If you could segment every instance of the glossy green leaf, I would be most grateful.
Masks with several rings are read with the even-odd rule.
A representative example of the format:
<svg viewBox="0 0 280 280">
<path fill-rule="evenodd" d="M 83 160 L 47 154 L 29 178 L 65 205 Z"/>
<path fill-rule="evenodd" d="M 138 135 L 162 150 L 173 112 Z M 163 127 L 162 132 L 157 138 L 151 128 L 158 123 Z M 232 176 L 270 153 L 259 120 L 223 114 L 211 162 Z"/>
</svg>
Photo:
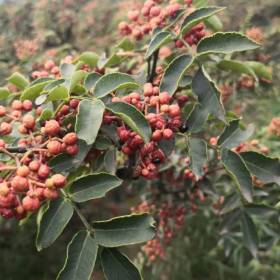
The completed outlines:
<svg viewBox="0 0 280 280">
<path fill-rule="evenodd" d="M 53 110 L 47 108 L 43 110 L 40 116 L 39 120 L 41 121 L 45 121 L 50 119 L 53 118 Z"/>
<path fill-rule="evenodd" d="M 162 92 L 166 91 L 172 96 L 176 91 L 179 85 L 179 84 L 188 68 L 192 65 L 193 61 L 192 56 L 183 54 L 175 58 L 167 67 L 163 75 L 160 86 L 160 91 Z"/>
<path fill-rule="evenodd" d="M 113 248 L 105 248 L 102 250 L 101 257 L 101 262 L 103 270 L 104 273 L 107 280 L 141 280 L 142 278 L 140 273 L 133 263 L 123 254 L 118 251 L 117 249 Z"/>
<path fill-rule="evenodd" d="M 242 61 L 234 60 L 222 60 L 216 65 L 221 69 L 226 71 L 230 71 L 235 72 L 241 74 L 246 74 L 256 78 L 256 75 L 252 68 Z"/>
<path fill-rule="evenodd" d="M 60 68 L 61 75 L 63 79 L 67 80 L 71 79 L 71 78 L 74 73 L 76 68 L 75 65 L 71 64 L 69 64 L 65 63 L 61 65 Z"/>
<path fill-rule="evenodd" d="M 56 199 L 58 200 L 51 201 L 48 208 L 44 213 L 39 224 L 36 242 L 36 246 L 39 251 L 49 246 L 59 237 L 70 220 L 73 214 L 74 209 L 70 202 L 66 200 L 62 199 Z"/>
<path fill-rule="evenodd" d="M 44 87 L 44 91 L 49 91 L 57 87 L 58 86 L 59 86 L 65 83 L 65 79 L 60 79 L 52 81 Z"/>
<path fill-rule="evenodd" d="M 260 62 L 254 61 L 246 61 L 245 64 L 248 68 L 249 66 L 259 78 L 263 78 L 269 80 L 267 81 L 272 81 L 273 77 L 272 78 L 272 73 L 271 69 L 264 64 Z"/>
<path fill-rule="evenodd" d="M 145 59 L 149 58 L 151 55 L 161 47 L 166 44 L 167 44 L 172 41 L 172 36 L 170 32 L 168 31 L 161 31 L 157 33 L 152 37 L 152 38 L 145 55 Z"/>
<path fill-rule="evenodd" d="M 10 93 L 9 89 L 5 87 L 0 87 L 0 100 L 3 100 L 9 97 Z"/>
<path fill-rule="evenodd" d="M 106 108 L 114 114 L 120 117 L 130 128 L 136 132 L 142 137 L 145 142 L 148 142 L 151 136 L 151 128 L 146 119 L 144 115 L 137 109 L 133 106 L 127 103 L 123 102 L 113 102 L 109 104 L 107 104 Z"/>
<path fill-rule="evenodd" d="M 117 65 L 121 62 L 123 58 L 114 53 L 109 57 L 107 57 L 106 54 L 105 54 L 99 58 L 98 65 L 97 65 L 99 69 L 111 67 L 113 67 Z"/>
<path fill-rule="evenodd" d="M 198 55 L 202 55 L 209 54 L 213 53 L 228 54 L 236 52 L 240 52 L 248 50 L 252 50 L 261 47 L 257 43 L 248 38 L 244 35 L 240 33 L 234 32 L 227 32 L 223 33 L 218 31 L 211 36 L 203 38 L 199 43 L 197 47 L 197 51 Z"/>
<path fill-rule="evenodd" d="M 27 78 L 26 78 L 21 74 L 17 72 L 14 73 L 8 78 L 7 79 L 9 82 L 10 83 L 14 85 L 19 89 L 22 90 L 26 88 L 28 86 L 29 82 Z"/>
<path fill-rule="evenodd" d="M 72 199 L 76 202 L 84 202 L 93 199 L 104 197 L 106 193 L 122 184 L 122 180 L 113 175 L 105 173 L 97 173 L 78 178 L 72 183 L 70 191 Z"/>
<path fill-rule="evenodd" d="M 135 89 L 139 87 L 139 86 L 133 78 L 129 75 L 122 73 L 110 73 L 103 76 L 96 82 L 94 92 L 94 96 L 97 98 L 101 98 L 117 90 L 126 89 Z"/>
<path fill-rule="evenodd" d="M 199 104 L 196 104 L 189 116 L 187 121 L 188 129 L 191 132 L 198 132 L 202 130 L 208 118 L 208 111 Z"/>
<path fill-rule="evenodd" d="M 245 129 L 241 129 L 239 124 L 241 120 L 234 120 L 230 122 L 229 126 L 227 126 L 218 140 L 218 145 L 222 147 L 222 148 L 226 148 L 230 149 L 236 147 L 240 144 L 246 141 L 253 133 L 255 128 L 253 124 L 247 125 L 249 126 Z"/>
<path fill-rule="evenodd" d="M 83 52 L 80 56 L 78 60 L 83 62 L 91 67 L 95 67 L 97 64 L 99 57 L 96 53 L 87 51 L 88 52 Z"/>
<path fill-rule="evenodd" d="M 190 163 L 190 167 L 192 171 L 196 176 L 198 178 L 204 175 L 204 173 L 205 173 L 203 168 L 205 164 L 207 161 L 208 156 L 207 155 L 207 145 L 205 141 L 201 139 L 197 138 L 190 138 L 188 142 L 189 150 L 189 154 L 191 162 Z"/>
<path fill-rule="evenodd" d="M 48 101 L 67 100 L 70 98 L 68 90 L 64 85 L 60 85 L 51 90 L 48 95 Z"/>
<path fill-rule="evenodd" d="M 91 73 L 89 73 L 86 77 L 84 82 L 84 86 L 85 86 L 87 90 L 92 90 L 94 87 L 97 81 L 100 79 L 101 75 L 99 73 L 93 72 Z"/>
<path fill-rule="evenodd" d="M 93 144 L 97 136 L 102 123 L 104 110 L 105 110 L 105 106 L 101 100 L 82 100 L 79 105 L 78 109 L 77 120 L 76 118 L 75 130 L 77 134 L 79 139 L 84 140 L 88 145 Z"/>
<path fill-rule="evenodd" d="M 226 123 L 225 114 L 225 112 L 222 104 L 220 98 L 220 93 L 217 88 L 215 84 L 208 75 L 203 67 L 201 68 L 200 68 L 196 74 L 193 79 L 192 86 L 193 92 L 197 95 L 198 99 L 198 101 L 201 105 L 204 110 L 208 111 L 208 113 L 213 115 L 217 118 Z"/>
<path fill-rule="evenodd" d="M 280 185 L 280 160 L 277 158 L 272 158 L 265 156 L 265 155 L 254 152 L 244 152 L 240 154 L 247 166 L 251 173 L 261 180 L 264 183 L 276 183 L 276 184 Z"/>
<path fill-rule="evenodd" d="M 153 238 L 155 233 L 154 224 L 154 220 L 149 214 L 145 213 L 143 214 L 136 214 L 134 215 L 117 217 L 110 220 L 98 222 L 93 223 L 93 227 L 95 231 L 95 238 L 98 244 L 107 247 L 117 247 L 126 245 L 130 245 L 145 242 Z"/>
<path fill-rule="evenodd" d="M 205 20 L 205 22 L 206 26 L 215 32 L 222 31 L 223 29 L 223 23 L 219 17 L 215 15 L 214 15 L 209 18 Z"/>
<path fill-rule="evenodd" d="M 78 85 L 79 85 L 80 81 L 81 83 L 87 75 L 87 72 L 82 70 L 77 70 L 79 71 L 75 71 L 72 76 L 70 80 L 70 91 L 72 92 L 74 88 Z"/>
<path fill-rule="evenodd" d="M 57 277 L 57 280 L 87 280 L 91 279 L 91 277 L 95 264 L 98 250 L 98 246 L 93 237 L 91 237 L 90 233 L 86 231 L 81 231 L 76 234 L 68 245 L 66 259 L 64 265 L 62 269 Z"/>
<path fill-rule="evenodd" d="M 242 227 L 244 244 L 255 258 L 257 257 L 258 247 L 258 237 L 256 228 L 254 223 L 251 217 L 245 212 L 244 213 L 243 211 L 241 220 L 242 222 Z"/>
<path fill-rule="evenodd" d="M 124 37 L 116 47 L 116 48 L 121 49 L 123 49 L 125 51 L 132 51 L 134 49 L 135 45 L 128 37 Z"/>
<path fill-rule="evenodd" d="M 209 7 L 204 7 L 197 9 L 188 15 L 184 20 L 181 27 L 181 34 L 185 34 L 188 31 L 194 26 L 200 22 L 201 22 L 226 8 L 222 7 L 208 6 Z"/>
<path fill-rule="evenodd" d="M 25 88 L 25 89 L 21 95 L 21 100 L 35 100 L 44 90 L 45 86 L 49 84 L 52 81 L 50 80 L 43 82 L 34 84 L 34 85 Z"/>
<path fill-rule="evenodd" d="M 237 186 L 239 191 L 243 197 L 246 201 L 251 202 L 253 201 L 252 179 L 252 178 L 241 156 L 234 152 L 230 150 L 224 149 L 222 149 L 221 154 L 221 160 L 227 171 L 231 176 L 234 180 Z"/>
</svg>

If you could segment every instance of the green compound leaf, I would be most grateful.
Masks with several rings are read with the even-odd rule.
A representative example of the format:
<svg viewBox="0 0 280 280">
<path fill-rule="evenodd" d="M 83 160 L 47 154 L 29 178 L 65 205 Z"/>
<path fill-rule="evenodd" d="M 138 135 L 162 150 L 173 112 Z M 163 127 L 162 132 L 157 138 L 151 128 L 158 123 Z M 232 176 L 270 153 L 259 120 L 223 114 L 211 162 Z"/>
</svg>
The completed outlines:
<svg viewBox="0 0 280 280">
<path fill-rule="evenodd" d="M 103 114 L 105 110 L 105 106 L 103 102 L 100 100 L 95 99 L 97 100 L 82 100 L 79 105 L 78 109 L 78 113 L 75 126 L 75 130 L 77 134 L 79 139 L 83 140 L 89 145 L 94 143 L 97 136 L 102 123 L 103 118 Z"/>
<path fill-rule="evenodd" d="M 175 58 L 167 67 L 163 75 L 160 86 L 160 91 L 162 92 L 166 91 L 167 92 L 172 96 L 176 91 L 184 75 L 188 68 L 192 65 L 193 61 L 193 58 L 189 55 L 185 55 L 185 54 Z"/>
<path fill-rule="evenodd" d="M 96 173 L 98 174 L 93 174 L 82 177 L 75 180 L 71 186 L 70 192 L 72 199 L 76 202 L 84 202 L 93 199 L 104 197 L 106 193 L 122 184 L 122 180 L 113 175 L 106 173 Z"/>
<path fill-rule="evenodd" d="M 93 223 L 93 226 L 97 243 L 105 247 L 117 247 L 126 245 L 130 245 L 145 242 L 153 238 L 155 233 L 154 224 L 154 220 L 149 214 L 145 213 L 143 214 L 137 214 L 126 216 L 117 217 L 110 220 L 97 222 Z"/>
<path fill-rule="evenodd" d="M 172 36 L 170 32 L 168 31 L 160 31 L 153 36 L 149 45 L 147 51 L 145 55 L 145 59 L 146 59 L 153 55 L 154 52 L 164 45 L 169 43 L 172 39 Z"/>
<path fill-rule="evenodd" d="M 261 46 L 244 35 L 240 33 L 232 32 L 216 32 L 212 36 L 203 38 L 199 43 L 197 47 L 197 52 L 199 56 L 213 53 L 228 54 L 236 52 L 240 52 L 249 50 L 253 50 Z"/>
<path fill-rule="evenodd" d="M 36 246 L 39 251 L 50 246 L 61 234 L 66 226 L 70 220 L 73 214 L 74 209 L 72 205 L 69 201 L 62 199 L 56 199 L 58 200 L 51 201 L 48 208 L 44 213 L 41 218 L 40 223 L 38 227 L 38 230 L 36 242 Z"/>
<path fill-rule="evenodd" d="M 102 250 L 101 257 L 101 262 L 103 270 L 104 273 L 107 280 L 141 280 L 142 278 L 141 274 L 135 266 L 124 254 L 120 253 L 117 249 L 113 248 L 105 248 Z"/>
<path fill-rule="evenodd" d="M 67 253 L 65 263 L 62 269 L 59 273 L 56 279 L 59 280 L 90 280 L 95 264 L 98 250 L 98 246 L 96 242 L 93 237 L 91 237 L 90 233 L 86 231 L 81 231 L 76 234 L 68 245 L 67 249 Z"/>
<path fill-rule="evenodd" d="M 241 156 L 234 152 L 230 150 L 224 149 L 222 149 L 221 154 L 221 159 L 223 164 L 227 171 L 231 176 L 234 180 L 237 186 L 240 193 L 246 201 L 252 203 L 253 199 L 252 178 Z"/>
<path fill-rule="evenodd" d="M 139 87 L 138 83 L 133 79 L 130 75 L 122 73 L 110 73 L 103 76 L 96 82 L 94 92 L 94 97 L 99 98 L 101 98 L 117 90 L 126 89 L 135 89 Z"/>
</svg>

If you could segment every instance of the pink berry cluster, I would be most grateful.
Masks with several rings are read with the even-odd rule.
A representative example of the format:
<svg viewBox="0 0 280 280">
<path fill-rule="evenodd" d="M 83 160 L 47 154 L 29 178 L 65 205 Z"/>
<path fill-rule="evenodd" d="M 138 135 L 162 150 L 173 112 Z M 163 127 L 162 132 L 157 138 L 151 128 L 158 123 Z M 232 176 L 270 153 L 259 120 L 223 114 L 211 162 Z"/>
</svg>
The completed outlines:
<svg viewBox="0 0 280 280">
<path fill-rule="evenodd" d="M 138 92 L 133 92 L 126 96 L 122 97 L 113 97 L 111 102 L 126 102 L 134 106 L 144 114 L 152 130 L 151 142 L 145 144 L 141 137 L 135 132 L 130 130 L 125 124 L 121 122 L 109 113 L 104 114 L 104 123 L 109 124 L 113 122 L 117 122 L 117 133 L 122 147 L 121 151 L 128 156 L 137 155 L 138 158 L 134 173 L 134 177 L 142 176 L 148 179 L 152 179 L 158 176 L 158 165 L 162 163 L 166 160 L 166 157 L 159 145 L 160 140 L 172 140 L 174 136 L 174 133 L 179 131 L 182 125 L 181 114 L 181 106 L 185 103 L 177 101 L 179 100 L 175 97 L 171 97 L 167 92 L 160 92 L 159 87 L 155 86 L 151 83 L 145 83 L 143 89 L 143 95 Z"/>
<path fill-rule="evenodd" d="M 13 100 L 9 106 L 0 106 L 0 154 L 7 158 L 0 163 L 0 215 L 6 218 L 12 218 L 23 219 L 27 213 L 36 211 L 40 206 L 43 201 L 55 199 L 59 196 L 59 189 L 66 185 L 66 177 L 61 174 L 57 174 L 52 171 L 48 164 L 49 160 L 55 156 L 63 152 L 74 155 L 78 152 L 77 135 L 70 131 L 74 128 L 70 126 L 66 127 L 62 125 L 63 115 L 61 114 L 54 119 L 43 121 L 39 120 L 39 117 L 42 112 L 41 106 L 35 109 L 33 103 L 29 100 L 22 101 L 18 100 Z M 9 143 L 9 135 L 20 135 L 16 143 Z M 71 99 L 70 104 L 74 102 Z M 77 107 L 76 101 L 75 108 Z"/>
<path fill-rule="evenodd" d="M 152 240 L 148 241 L 142 248 L 143 251 L 147 256 L 150 262 L 152 262 L 159 258 L 163 260 L 166 256 L 166 248 L 172 241 L 175 237 L 177 233 L 182 227 L 185 221 L 186 209 L 183 205 L 179 205 L 173 204 L 169 202 L 164 202 L 159 208 L 153 203 L 150 204 L 146 201 L 144 201 L 131 211 L 138 213 L 148 212 L 152 212 L 157 217 L 158 223 L 157 232 L 156 237 Z"/>
<path fill-rule="evenodd" d="M 187 15 L 195 10 L 192 6 L 192 0 L 185 0 L 184 4 L 178 3 L 171 1 L 167 4 L 162 1 L 150 0 L 146 0 L 141 9 L 135 9 L 128 12 L 128 18 L 129 22 L 124 21 L 120 22 L 118 27 L 119 31 L 122 35 L 129 35 L 136 40 L 142 40 L 146 34 L 151 35 L 152 31 L 156 28 L 163 28 L 167 26 L 176 16 L 176 15 L 180 10 L 185 9 Z M 201 23 L 196 25 L 183 36 L 183 40 L 188 43 L 190 46 L 195 45 L 206 35 L 205 29 L 205 25 Z M 179 33 L 181 24 L 183 19 L 176 24 L 176 25 L 172 27 L 175 34 Z M 175 40 L 175 46 L 179 48 L 185 46 L 182 40 Z"/>
</svg>

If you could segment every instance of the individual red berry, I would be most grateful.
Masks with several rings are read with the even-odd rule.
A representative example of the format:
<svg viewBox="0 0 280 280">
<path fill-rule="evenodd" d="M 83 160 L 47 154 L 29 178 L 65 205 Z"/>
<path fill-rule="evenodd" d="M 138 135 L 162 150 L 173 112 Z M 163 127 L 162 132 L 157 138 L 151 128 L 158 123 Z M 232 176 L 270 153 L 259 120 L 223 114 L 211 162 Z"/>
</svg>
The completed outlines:
<svg viewBox="0 0 280 280">
<path fill-rule="evenodd" d="M 50 120 L 46 122 L 44 129 L 45 129 L 44 132 L 49 135 L 52 136 L 53 136 L 57 135 L 60 131 L 60 127 L 59 123 L 55 120 Z"/>
<path fill-rule="evenodd" d="M 11 187 L 16 191 L 22 192 L 27 191 L 29 187 L 28 180 L 26 178 L 19 176 L 15 176 L 11 181 Z"/>
<path fill-rule="evenodd" d="M 0 117 L 2 117 L 6 115 L 6 108 L 4 106 L 0 106 Z"/>
<path fill-rule="evenodd" d="M 0 125 L 0 135 L 7 135 L 11 133 L 12 132 L 12 128 L 11 124 L 6 122 L 2 122 Z"/>
<path fill-rule="evenodd" d="M 14 100 L 11 105 L 11 108 L 14 110 L 21 110 L 22 108 L 22 102 L 18 100 Z"/>
<path fill-rule="evenodd" d="M 50 173 L 50 167 L 49 169 L 48 165 L 44 164 L 41 164 L 38 170 L 38 173 L 39 177 L 44 178 L 48 177 Z"/>
<path fill-rule="evenodd" d="M 175 44 L 177 48 L 182 48 L 184 45 L 185 44 L 181 41 L 183 40 L 176 40 Z"/>
<path fill-rule="evenodd" d="M 34 172 L 38 171 L 39 167 L 40 169 L 40 165 L 39 161 L 35 160 L 31 161 L 29 164 L 29 169 L 32 171 L 36 171 Z"/>
<path fill-rule="evenodd" d="M 4 140 L 2 139 L 0 139 L 0 148 L 5 148 L 6 144 Z"/>
<path fill-rule="evenodd" d="M 55 62 L 53 60 L 49 60 L 45 62 L 44 66 L 45 70 L 49 70 L 48 71 L 52 69 L 54 66 L 55 68 Z"/>
<path fill-rule="evenodd" d="M 43 111 L 43 108 L 41 106 L 37 108 L 36 111 L 36 115 L 39 116 L 40 116 Z"/>
<path fill-rule="evenodd" d="M 124 146 L 123 145 L 122 150 L 123 153 L 128 155 L 132 154 L 132 152 L 131 148 L 127 147 L 129 146 Z"/>
<path fill-rule="evenodd" d="M 169 92 L 163 92 L 159 94 L 159 98 L 160 104 L 168 104 L 170 102 L 171 98 L 171 96 L 167 93 Z"/>
<path fill-rule="evenodd" d="M 168 113 L 169 111 L 169 105 L 165 104 L 163 105 L 161 105 L 160 110 L 162 113 Z"/>
<path fill-rule="evenodd" d="M 17 170 L 16 174 L 19 176 L 23 177 L 27 177 L 30 172 L 30 170 L 27 166 L 23 165 L 24 166 L 20 166 Z"/>
<path fill-rule="evenodd" d="M 22 203 L 22 207 L 23 207 L 25 211 L 35 212 L 40 206 L 40 202 L 38 198 L 37 197 L 33 197 L 27 196 L 23 198 Z"/>
<path fill-rule="evenodd" d="M 159 97 L 157 96 L 152 96 L 150 100 L 150 105 L 154 107 L 159 103 Z"/>
<path fill-rule="evenodd" d="M 153 85 L 150 83 L 145 83 L 143 87 L 144 95 L 145 96 L 152 96 L 153 94 Z"/>
<path fill-rule="evenodd" d="M 69 106 L 68 105 L 64 105 L 60 108 L 59 113 L 62 115 L 67 115 L 69 112 Z"/>
<path fill-rule="evenodd" d="M 148 169 L 145 168 L 141 170 L 143 171 L 141 172 L 142 176 L 146 177 L 149 176 L 149 172 L 150 173 Z"/>
<path fill-rule="evenodd" d="M 23 110 L 28 111 L 32 110 L 33 106 L 32 102 L 29 100 L 24 100 L 22 104 L 22 106 Z"/>
<path fill-rule="evenodd" d="M 171 139 L 173 136 L 173 131 L 171 129 L 167 128 L 163 130 L 162 135 L 164 139 Z"/>
<path fill-rule="evenodd" d="M 9 191 L 10 191 L 7 183 L 5 182 L 1 183 L 0 184 L 0 196 L 6 197 L 8 195 Z"/>
<path fill-rule="evenodd" d="M 170 117 L 175 117 L 180 115 L 181 111 L 180 112 L 180 108 L 177 104 L 173 104 L 169 106 L 169 113 Z"/>
<path fill-rule="evenodd" d="M 128 18 L 132 21 L 137 21 L 139 16 L 139 11 L 137 10 L 132 10 L 134 11 L 129 11 L 128 14 Z"/>
<path fill-rule="evenodd" d="M 57 190 L 46 188 L 45 188 L 43 193 L 45 198 L 52 200 L 57 199 L 59 195 L 57 191 Z"/>
<path fill-rule="evenodd" d="M 61 153 L 62 149 L 62 145 L 59 141 L 55 140 L 51 140 L 47 145 L 48 152 L 52 155 L 56 155 L 60 153 Z"/>
<path fill-rule="evenodd" d="M 22 116 L 22 112 L 19 110 L 15 110 L 11 112 L 11 114 L 14 118 L 18 119 Z"/>
<path fill-rule="evenodd" d="M 22 120 L 22 122 L 27 129 L 33 129 L 35 126 L 35 119 L 32 115 L 28 114 L 24 116 Z"/>
<path fill-rule="evenodd" d="M 156 6 L 152 7 L 150 11 L 150 15 L 151 17 L 155 17 L 159 16 L 161 12 L 161 8 L 159 6 Z"/>
<path fill-rule="evenodd" d="M 80 102 L 78 99 L 71 99 L 69 103 L 69 105 L 72 109 L 76 109 L 78 106 Z"/>
<path fill-rule="evenodd" d="M 111 101 L 114 102 L 120 102 L 122 99 L 120 97 L 114 96 Z"/>
<path fill-rule="evenodd" d="M 76 144 L 72 145 L 70 145 L 66 147 L 66 153 L 68 153 L 68 154 L 73 156 L 77 154 L 79 150 L 78 145 Z"/>
<path fill-rule="evenodd" d="M 161 140 L 162 136 L 162 134 L 161 130 L 155 130 L 152 135 L 152 140 L 157 142 Z"/>
<path fill-rule="evenodd" d="M 54 188 L 54 183 L 52 178 L 48 178 L 45 182 L 45 186 L 48 188 Z"/>
<path fill-rule="evenodd" d="M 55 187 L 59 188 L 63 188 L 65 186 L 66 182 L 66 177 L 60 174 L 57 174 L 53 175 L 51 179 L 53 180 L 53 183 Z"/>
<path fill-rule="evenodd" d="M 78 139 L 77 134 L 73 132 L 66 134 L 63 138 L 63 143 L 65 143 L 67 145 L 73 145 L 77 143 Z"/>
</svg>

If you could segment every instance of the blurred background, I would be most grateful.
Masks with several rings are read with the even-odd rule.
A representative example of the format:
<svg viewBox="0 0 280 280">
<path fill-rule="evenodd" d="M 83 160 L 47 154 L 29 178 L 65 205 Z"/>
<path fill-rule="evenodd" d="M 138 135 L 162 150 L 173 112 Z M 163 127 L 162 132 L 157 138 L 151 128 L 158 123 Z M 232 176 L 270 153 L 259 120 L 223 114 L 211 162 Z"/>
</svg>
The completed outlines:
<svg viewBox="0 0 280 280">
<path fill-rule="evenodd" d="M 125 18 L 127 12 L 136 1 L 124 0 L 0 0 L 0 84 L 5 84 L 5 79 L 13 70 L 29 74 L 41 63 L 49 59 L 58 60 L 68 55 L 74 55 L 83 51 L 108 52 L 119 38 L 117 27 L 118 22 Z M 250 279 L 255 280 L 280 279 L 280 245 L 277 238 L 270 246 L 270 250 L 260 255 L 259 259 L 251 260 L 243 249 L 237 246 L 232 257 L 228 258 L 219 242 L 219 224 L 211 211 L 201 208 L 195 215 L 188 216 L 184 228 L 168 248 L 165 259 L 156 261 L 151 266 L 143 262 L 143 273 L 146 280 L 180 280 L 186 279 L 195 280 Z M 261 139 L 262 143 L 270 149 L 272 155 L 279 155 L 280 141 L 280 46 L 280 0 L 275 0 L 213 0 L 209 3 L 227 7 L 221 18 L 224 24 L 224 30 L 233 30 L 242 31 L 262 42 L 263 48 L 253 55 L 269 66 L 273 74 L 273 80 L 257 88 L 244 81 L 245 85 L 235 96 L 231 96 L 231 105 L 237 110 L 246 111 L 246 122 L 256 122 L 256 138 Z M 39 253 L 35 249 L 34 242 L 36 234 L 36 223 L 33 219 L 20 226 L 12 221 L 5 221 L 0 218 L 0 280 L 54 280 L 56 273 L 62 265 L 65 253 L 65 246 L 79 226 L 78 221 L 73 221 L 64 234 L 51 248 Z M 125 213 L 135 201 L 126 198 L 119 207 L 120 199 L 117 193 L 105 207 L 102 215 L 107 218 L 110 212 Z M 89 205 L 91 215 L 100 217 L 101 206 Z M 230 85 L 224 76 L 220 86 Z M 103 279 L 96 270 L 94 279 Z M 135 256 L 133 248 L 128 254 Z M 224 87 L 225 95 L 231 93 Z M 143 256 L 137 256 L 137 262 Z"/>
</svg>

